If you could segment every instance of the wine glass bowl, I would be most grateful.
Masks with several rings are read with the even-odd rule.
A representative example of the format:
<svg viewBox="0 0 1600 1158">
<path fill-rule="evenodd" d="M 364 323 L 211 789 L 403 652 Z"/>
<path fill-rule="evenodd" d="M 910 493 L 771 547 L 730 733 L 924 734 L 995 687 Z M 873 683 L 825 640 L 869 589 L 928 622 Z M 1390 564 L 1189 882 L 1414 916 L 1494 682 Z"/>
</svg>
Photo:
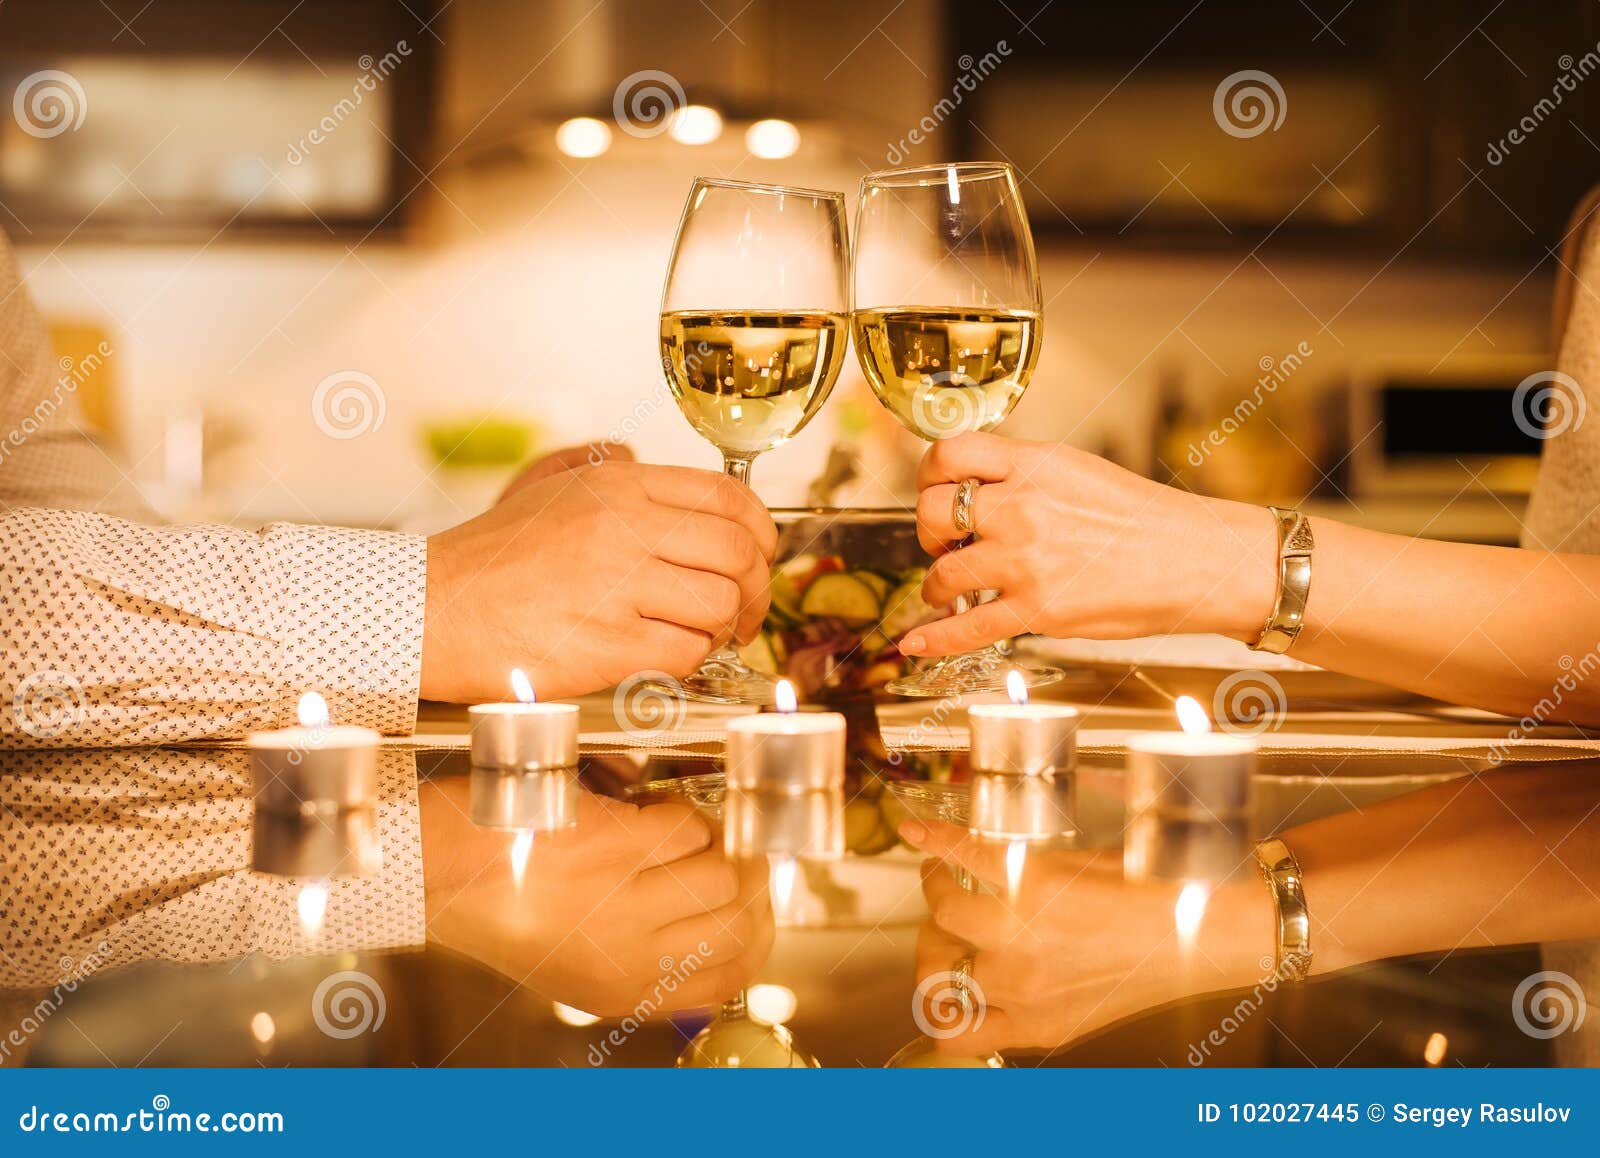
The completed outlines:
<svg viewBox="0 0 1600 1158">
<path fill-rule="evenodd" d="M 720 450 L 724 472 L 747 485 L 754 457 L 788 441 L 808 423 L 828 397 L 845 359 L 849 331 L 847 249 L 843 195 L 835 192 L 699 177 L 693 183 L 678 228 L 660 310 L 660 348 L 664 373 L 678 406 L 694 430 Z M 657 690 L 704 702 L 766 704 L 772 703 L 775 678 L 746 665 L 731 646 L 722 645 L 683 681 L 662 682 Z"/>
<path fill-rule="evenodd" d="M 868 174 L 861 182 L 852 270 L 854 305 L 852 324 L 857 359 L 877 398 L 908 430 L 929 441 L 992 429 L 1008 415 L 1028 385 L 1042 341 L 1042 296 L 1031 234 L 1013 169 L 1004 163 L 960 163 L 896 169 Z M 900 695 L 940 698 L 1004 690 L 1007 671 L 1016 670 L 1030 687 L 1062 679 L 1059 668 L 1018 666 L 993 646 L 942 658 L 886 686 Z M 976 592 L 956 601 L 958 615 L 980 602 Z"/>
</svg>

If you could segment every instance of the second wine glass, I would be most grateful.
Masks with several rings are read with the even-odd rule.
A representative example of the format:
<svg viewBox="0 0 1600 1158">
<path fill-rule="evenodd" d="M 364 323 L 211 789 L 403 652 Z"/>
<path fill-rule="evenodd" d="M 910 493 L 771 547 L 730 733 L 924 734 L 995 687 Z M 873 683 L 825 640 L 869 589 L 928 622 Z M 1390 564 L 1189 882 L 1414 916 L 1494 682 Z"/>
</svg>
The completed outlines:
<svg viewBox="0 0 1600 1158">
<path fill-rule="evenodd" d="M 855 347 L 863 371 L 880 402 L 911 432 L 930 441 L 993 428 L 1009 414 L 1028 384 L 1042 340 L 1041 292 L 1031 234 L 1014 173 L 1008 164 L 963 162 L 869 173 L 861 182 L 853 266 Z M 939 698 L 1005 690 L 1006 672 L 1016 669 L 1030 687 L 1055 682 L 1064 674 L 1057 668 L 1018 666 L 993 646 L 948 656 L 886 686 L 901 695 Z M 976 591 L 956 601 L 958 614 L 977 604 Z"/>
<path fill-rule="evenodd" d="M 831 192 L 698 177 L 693 184 L 679 227 L 661 306 L 660 343 L 663 368 L 678 405 L 694 429 L 722 452 L 725 473 L 747 485 L 754 457 L 791 439 L 824 403 L 843 365 L 848 339 L 847 245 L 843 194 Z M 698 669 L 671 690 L 689 699 L 721 703 L 771 704 L 775 679 L 746 666 L 730 644 L 710 653 Z"/>
</svg>

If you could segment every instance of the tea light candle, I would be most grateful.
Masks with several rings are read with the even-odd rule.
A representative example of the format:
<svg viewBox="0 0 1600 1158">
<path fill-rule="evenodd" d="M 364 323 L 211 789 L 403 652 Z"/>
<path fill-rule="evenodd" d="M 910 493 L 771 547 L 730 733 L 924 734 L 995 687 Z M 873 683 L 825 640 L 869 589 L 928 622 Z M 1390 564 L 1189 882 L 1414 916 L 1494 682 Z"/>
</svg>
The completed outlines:
<svg viewBox="0 0 1600 1158">
<path fill-rule="evenodd" d="M 578 823 L 578 806 L 582 791 L 575 767 L 544 768 L 521 770 L 475 766 L 471 769 L 469 785 L 469 815 L 473 823 L 481 827 L 529 832 L 544 832 L 573 827 Z"/>
<path fill-rule="evenodd" d="M 1256 744 L 1250 738 L 1212 733 L 1202 708 L 1191 697 L 1180 697 L 1178 707 L 1183 733 L 1145 733 L 1127 739 L 1125 786 L 1128 819 L 1124 852 L 1124 876 L 1130 880 L 1159 879 L 1219 883 L 1250 864 Z"/>
<path fill-rule="evenodd" d="M 513 669 L 510 679 L 518 701 L 477 705 L 469 708 L 471 761 L 474 766 L 529 771 L 550 768 L 568 768 L 577 766 L 579 743 L 578 709 L 575 705 L 537 703 L 529 679 L 521 669 Z"/>
<path fill-rule="evenodd" d="M 299 726 L 249 735 L 245 743 L 251 754 L 254 806 L 252 866 L 256 871 L 289 876 L 365 875 L 376 871 L 380 857 L 376 829 L 378 732 L 368 728 L 331 725 L 326 702 L 318 693 L 306 693 L 298 703 Z"/>
<path fill-rule="evenodd" d="M 975 835 L 1016 840 L 1038 840 L 1075 834 L 1076 734 L 1081 714 L 1068 705 L 1029 704 L 1026 685 L 1018 671 L 1007 674 L 1007 688 L 1012 702 L 1004 704 L 975 704 L 967 708 L 972 775 L 970 829 Z"/>
<path fill-rule="evenodd" d="M 767 854 L 837 860 L 844 851 L 843 798 L 846 723 L 844 715 L 833 712 L 799 713 L 791 683 L 780 680 L 775 696 L 779 711 L 737 717 L 729 722 L 726 746 L 725 849 L 732 856 Z"/>
</svg>

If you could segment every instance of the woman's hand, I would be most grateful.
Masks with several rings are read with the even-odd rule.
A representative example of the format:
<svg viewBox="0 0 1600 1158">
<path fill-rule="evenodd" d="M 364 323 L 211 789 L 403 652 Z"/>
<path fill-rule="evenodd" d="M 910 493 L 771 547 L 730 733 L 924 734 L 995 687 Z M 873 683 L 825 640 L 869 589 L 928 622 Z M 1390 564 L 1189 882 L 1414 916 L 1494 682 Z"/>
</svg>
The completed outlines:
<svg viewBox="0 0 1600 1158">
<path fill-rule="evenodd" d="M 1096 456 L 1061 444 L 1019 441 L 976 432 L 932 444 L 919 468 L 918 532 L 923 546 L 938 557 L 924 584 L 923 595 L 934 606 L 947 606 L 963 591 L 997 590 L 999 597 L 972 610 L 913 631 L 899 646 L 908 655 L 941 655 L 978 647 L 1027 631 L 1064 637 L 1125 638 L 1168 632 L 1217 632 L 1254 640 L 1271 608 L 1275 587 L 1276 534 L 1271 514 L 1260 508 L 1203 497 L 1142 478 Z M 952 517 L 958 482 L 979 480 L 973 515 L 977 541 L 955 550 L 963 538 Z"/>
<path fill-rule="evenodd" d="M 1005 842 L 981 841 L 954 825 L 911 821 L 899 829 L 905 839 L 933 857 L 923 867 L 923 889 L 933 916 L 919 935 L 916 960 L 919 982 L 951 971 L 970 953 L 972 991 L 984 1015 L 971 1017 L 964 1032 L 937 1040 L 942 1053 L 970 1056 L 1011 1048 L 1053 1049 L 1135 1013 L 1190 995 L 1251 985 L 1272 972 L 1273 918 L 1270 894 L 1258 879 L 1222 886 L 1212 894 L 1194 938 L 1185 942 L 1176 931 L 1175 910 L 1180 889 L 1176 883 L 1126 884 L 1118 851 L 1029 850 L 1015 894 L 1008 893 Z M 942 860 L 962 866 L 995 891 L 994 896 L 963 890 Z"/>
</svg>

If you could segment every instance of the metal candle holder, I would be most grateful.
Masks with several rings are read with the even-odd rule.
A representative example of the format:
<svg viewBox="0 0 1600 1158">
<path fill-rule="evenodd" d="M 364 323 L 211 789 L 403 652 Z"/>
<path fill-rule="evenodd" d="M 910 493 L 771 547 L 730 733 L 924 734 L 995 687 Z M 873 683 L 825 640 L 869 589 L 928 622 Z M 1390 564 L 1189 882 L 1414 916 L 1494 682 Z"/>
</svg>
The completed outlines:
<svg viewBox="0 0 1600 1158">
<path fill-rule="evenodd" d="M 1251 826 L 1254 798 L 1253 778 L 1256 744 L 1244 738 L 1213 733 L 1195 735 L 1152 733 L 1128 739 L 1125 778 L 1128 822 L 1124 850 L 1124 876 L 1130 880 L 1176 880 L 1220 883 L 1251 862 Z"/>
<path fill-rule="evenodd" d="M 371 875 L 379 869 L 381 857 L 377 826 L 377 734 L 367 728 L 297 728 L 250 736 L 254 806 L 251 867 L 258 872 L 295 877 Z"/>
<path fill-rule="evenodd" d="M 823 860 L 839 859 L 844 853 L 844 798 L 845 720 L 838 713 L 763 713 L 730 720 L 726 746 L 726 793 L 724 803 L 724 849 L 732 858 L 771 855 Z"/>
<path fill-rule="evenodd" d="M 513 769 L 475 766 L 471 769 L 469 785 L 469 815 L 473 823 L 481 827 L 532 832 L 552 831 L 577 826 L 581 788 L 576 767 L 533 768 Z"/>
<path fill-rule="evenodd" d="M 1076 732 L 1081 717 L 1076 709 L 1062 705 L 979 704 L 968 708 L 972 775 L 969 824 L 972 834 L 995 839 L 1033 841 L 1073 835 L 1077 833 Z"/>
</svg>

